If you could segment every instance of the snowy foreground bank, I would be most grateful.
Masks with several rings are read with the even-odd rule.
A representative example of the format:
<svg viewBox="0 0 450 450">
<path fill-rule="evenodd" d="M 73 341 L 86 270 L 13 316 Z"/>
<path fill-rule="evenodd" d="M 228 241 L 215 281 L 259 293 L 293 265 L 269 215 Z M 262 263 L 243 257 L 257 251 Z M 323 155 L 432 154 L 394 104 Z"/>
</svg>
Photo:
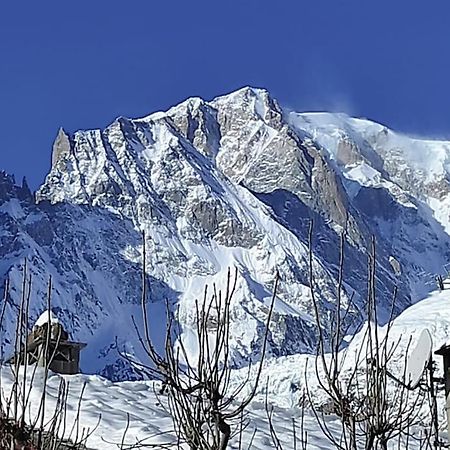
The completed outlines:
<svg viewBox="0 0 450 450">
<path fill-rule="evenodd" d="M 83 428 L 96 429 L 86 442 L 89 449 L 119 449 L 123 438 L 126 445 L 138 442 L 142 444 L 168 443 L 174 440 L 171 419 L 161 403 L 164 403 L 164 396 L 157 396 L 158 385 L 151 382 L 123 382 L 113 383 L 98 376 L 75 375 L 63 377 L 70 384 L 65 432 L 64 437 L 74 439 L 83 433 Z M 273 449 L 264 403 L 255 402 L 250 405 L 248 418 L 250 422 L 243 434 L 243 448 L 247 448 L 248 443 L 252 442 L 251 449 Z M 292 419 L 296 419 L 297 435 L 300 432 L 301 413 L 300 409 L 275 408 L 273 415 L 273 422 L 280 440 L 286 449 L 292 448 L 293 437 Z M 308 441 L 311 449 L 327 449 L 328 445 L 313 417 L 307 413 L 304 418 L 304 427 L 308 432 Z M 46 422 L 50 421 L 56 406 L 61 376 L 53 373 L 47 381 L 47 393 Z M 26 419 L 29 423 L 36 417 L 41 400 L 42 384 L 42 373 L 36 373 L 30 405 L 26 413 Z M 7 394 L 13 382 L 12 374 L 5 370 L 2 374 L 2 387 Z M 80 411 L 79 426 L 75 425 L 79 400 L 83 385 L 85 385 Z M 233 440 L 232 448 L 239 448 L 238 437 Z M 297 436 L 297 447 L 301 449 L 301 438 Z M 331 427 L 338 429 L 338 424 L 334 425 L 330 419 Z M 128 417 L 129 425 L 124 438 Z"/>
<path fill-rule="evenodd" d="M 159 386 L 152 382 L 123 382 L 113 383 L 99 376 L 85 375 L 62 376 L 52 373 L 47 380 L 46 421 L 50 420 L 54 413 L 58 398 L 58 392 L 62 377 L 69 385 L 66 426 L 59 429 L 68 438 L 82 435 L 84 429 L 96 429 L 86 442 L 89 449 L 118 449 L 122 441 L 127 444 L 169 443 L 173 438 L 171 418 L 164 408 L 165 398 L 157 395 Z M 249 424 L 243 435 L 243 449 L 251 442 L 254 449 L 267 449 L 274 448 L 271 437 L 264 403 L 267 384 L 269 401 L 274 405 L 273 424 L 284 449 L 293 449 L 292 418 L 297 426 L 297 448 L 302 448 L 300 427 L 302 410 L 298 407 L 305 384 L 305 366 L 307 360 L 311 361 L 313 357 L 305 355 L 267 359 L 255 400 L 249 407 Z M 427 327 L 433 338 L 434 350 L 450 340 L 450 289 L 431 295 L 403 312 L 394 322 L 391 335 L 393 340 L 401 339 L 397 351 L 399 370 L 403 360 L 402 356 L 411 336 L 413 344 L 423 329 Z M 304 417 L 304 430 L 308 435 L 308 450 L 333 448 L 321 431 L 313 414 L 307 410 Z M 25 417 L 27 422 L 32 422 L 38 412 L 42 394 L 43 372 L 37 370 Z M 13 376 L 8 368 L 3 368 L 1 376 L 3 399 L 7 398 L 13 383 Z M 316 399 L 324 398 L 318 387 L 312 367 L 306 371 L 309 385 Z M 445 433 L 443 394 L 441 390 L 439 401 L 439 409 L 444 439 Z M 339 435 L 339 420 L 329 415 L 329 427 Z M 360 345 L 359 335 L 350 344 L 350 351 Z M 83 390 L 78 426 L 76 423 L 80 394 Z M 244 376 L 244 371 L 236 371 L 234 383 Z M 239 448 L 238 438 L 234 437 L 232 448 Z M 435 358 L 441 372 L 441 362 L 439 356 Z M 407 448 L 414 449 L 414 441 Z M 352 365 L 351 357 L 346 364 Z"/>
</svg>

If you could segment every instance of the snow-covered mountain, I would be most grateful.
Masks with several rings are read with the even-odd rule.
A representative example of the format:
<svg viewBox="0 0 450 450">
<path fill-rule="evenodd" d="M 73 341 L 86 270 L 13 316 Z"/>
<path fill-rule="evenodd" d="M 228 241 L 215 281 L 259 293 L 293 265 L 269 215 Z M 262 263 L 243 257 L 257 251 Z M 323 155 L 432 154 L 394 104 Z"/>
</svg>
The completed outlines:
<svg viewBox="0 0 450 450">
<path fill-rule="evenodd" d="M 5 353 L 10 350 L 17 304 L 21 296 L 24 259 L 32 276 L 31 320 L 45 309 L 48 276 L 53 276 L 53 310 L 74 338 L 88 343 L 82 359 L 83 371 L 103 374 L 115 379 L 135 376 L 118 355 L 115 343 L 138 358 L 143 357 L 130 316 L 140 317 L 142 230 L 146 236 L 151 332 L 156 340 L 163 338 L 165 300 L 179 309 L 178 317 L 187 343 L 195 329 L 194 300 L 201 297 L 206 283 L 224 287 L 229 266 L 238 268 L 238 287 L 234 297 L 231 334 L 234 364 L 239 367 L 258 354 L 276 270 L 282 276 L 270 333 L 270 352 L 276 356 L 312 352 L 315 340 L 308 272 L 308 232 L 311 219 L 314 224 L 313 264 L 317 295 L 321 302 L 324 324 L 331 318 L 336 302 L 340 234 L 346 229 L 345 270 L 345 291 L 343 305 L 354 294 L 356 309 L 364 311 L 368 249 L 373 234 L 377 243 L 377 292 L 381 321 L 389 315 L 394 286 L 400 287 L 395 310 L 399 312 L 432 289 L 435 274 L 443 274 L 450 259 L 450 198 L 449 167 L 450 143 L 408 138 L 369 121 L 333 114 L 303 114 L 286 111 L 263 89 L 246 88 L 208 102 L 194 97 L 166 111 L 135 119 L 119 118 L 104 130 L 79 131 L 71 135 L 60 129 L 53 148 L 52 168 L 34 198 L 25 184 L 19 187 L 8 174 L 0 173 L 0 279 L 10 278 L 11 286 L 2 342 Z"/>
</svg>

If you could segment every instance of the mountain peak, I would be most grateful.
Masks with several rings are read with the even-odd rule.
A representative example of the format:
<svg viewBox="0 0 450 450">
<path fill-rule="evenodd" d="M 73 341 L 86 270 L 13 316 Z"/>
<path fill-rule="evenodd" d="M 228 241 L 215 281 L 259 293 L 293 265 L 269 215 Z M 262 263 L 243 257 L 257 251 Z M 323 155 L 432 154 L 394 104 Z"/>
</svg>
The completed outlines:
<svg viewBox="0 0 450 450">
<path fill-rule="evenodd" d="M 222 96 L 218 97 L 219 98 L 223 97 L 240 96 L 270 96 L 270 94 L 268 90 L 264 88 L 254 87 L 247 85 L 248 86 L 243 86 L 243 87 Z"/>
<path fill-rule="evenodd" d="M 214 98 L 210 103 L 214 107 L 222 107 L 225 105 L 241 109 L 246 107 L 251 109 L 254 114 L 263 120 L 267 119 L 270 112 L 276 111 L 277 113 L 281 113 L 281 109 L 276 101 L 266 89 L 246 86 L 228 94 Z"/>
</svg>

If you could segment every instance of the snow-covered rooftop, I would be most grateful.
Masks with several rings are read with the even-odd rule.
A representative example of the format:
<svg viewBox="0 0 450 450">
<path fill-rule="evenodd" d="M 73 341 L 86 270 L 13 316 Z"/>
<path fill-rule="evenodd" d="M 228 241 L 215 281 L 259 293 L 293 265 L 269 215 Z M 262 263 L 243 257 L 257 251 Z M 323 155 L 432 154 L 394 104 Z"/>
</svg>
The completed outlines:
<svg viewBox="0 0 450 450">
<path fill-rule="evenodd" d="M 52 311 L 45 310 L 39 317 L 35 323 L 34 328 L 43 326 L 45 324 L 49 322 L 49 317 L 50 319 L 50 323 L 55 324 L 60 324 L 60 322 L 58 318 L 54 315 Z"/>
</svg>

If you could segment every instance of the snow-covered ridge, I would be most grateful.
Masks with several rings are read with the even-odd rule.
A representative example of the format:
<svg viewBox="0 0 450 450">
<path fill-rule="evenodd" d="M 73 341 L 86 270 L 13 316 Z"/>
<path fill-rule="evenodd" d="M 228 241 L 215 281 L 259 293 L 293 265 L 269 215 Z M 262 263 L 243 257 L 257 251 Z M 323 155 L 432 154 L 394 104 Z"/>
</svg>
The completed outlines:
<svg viewBox="0 0 450 450">
<path fill-rule="evenodd" d="M 179 319 L 186 337 L 195 330 L 192 306 L 196 297 L 201 297 L 205 284 L 216 282 L 219 288 L 224 286 L 228 267 L 238 267 L 238 283 L 232 311 L 232 339 L 233 363 L 238 367 L 257 357 L 276 270 L 282 275 L 269 342 L 272 356 L 310 352 L 316 347 L 308 273 L 308 232 L 310 221 L 314 221 L 313 266 L 325 323 L 335 308 L 340 233 L 346 229 L 345 288 L 343 303 L 354 293 L 357 308 L 364 310 L 368 245 L 373 234 L 377 242 L 379 309 L 382 322 L 387 318 L 394 284 L 399 286 L 398 313 L 433 288 L 434 278 L 450 260 L 450 238 L 448 232 L 447 144 L 409 140 L 378 125 L 340 115 L 287 113 L 264 89 L 245 88 L 210 101 L 192 98 L 172 108 L 137 119 L 119 118 L 103 130 L 78 131 L 71 136 L 61 129 L 53 146 L 52 168 L 34 201 L 5 175 L 0 176 L 0 276 L 11 279 L 10 305 L 6 317 L 13 324 L 14 306 L 20 298 L 24 257 L 33 276 L 31 317 L 33 321 L 44 309 L 47 276 L 52 275 L 54 312 L 73 338 L 89 344 L 82 354 L 82 369 L 89 373 L 101 373 L 114 379 L 138 377 L 119 357 L 115 343 L 138 358 L 144 357 L 134 332 L 130 316 L 139 316 L 140 278 L 142 255 L 141 230 L 146 234 L 151 330 L 156 340 L 163 338 L 164 299 L 179 310 Z M 3 347 L 11 346 L 13 327 L 4 330 Z M 412 148 L 432 154 L 435 167 L 424 156 L 410 154 Z M 390 263 L 394 258 L 399 264 L 401 277 Z"/>
<path fill-rule="evenodd" d="M 380 124 L 364 119 L 351 118 L 343 114 L 319 113 L 290 113 L 289 120 L 292 125 L 303 132 L 307 133 L 322 146 L 329 155 L 342 169 L 345 176 L 350 179 L 360 181 L 366 185 L 383 186 L 394 193 L 398 186 L 403 190 L 424 202 L 431 208 L 435 216 L 448 232 L 450 228 L 448 215 L 450 159 L 450 141 L 414 138 L 395 132 Z M 442 214 L 442 206 L 447 213 Z"/>
</svg>

